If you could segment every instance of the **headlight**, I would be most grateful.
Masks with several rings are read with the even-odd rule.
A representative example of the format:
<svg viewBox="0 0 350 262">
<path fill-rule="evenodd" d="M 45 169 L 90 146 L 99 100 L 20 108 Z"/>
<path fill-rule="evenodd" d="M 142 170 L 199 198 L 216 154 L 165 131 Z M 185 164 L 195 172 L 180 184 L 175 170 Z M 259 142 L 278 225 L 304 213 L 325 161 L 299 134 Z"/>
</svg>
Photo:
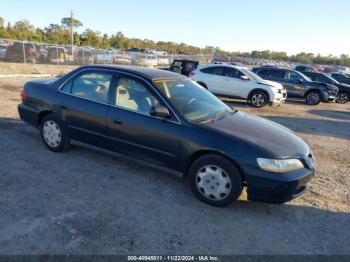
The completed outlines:
<svg viewBox="0 0 350 262">
<path fill-rule="evenodd" d="M 286 173 L 298 170 L 303 168 L 304 166 L 302 162 L 300 160 L 296 159 L 273 159 L 257 158 L 257 162 L 259 166 L 261 169 L 269 172 L 278 173 Z"/>
</svg>

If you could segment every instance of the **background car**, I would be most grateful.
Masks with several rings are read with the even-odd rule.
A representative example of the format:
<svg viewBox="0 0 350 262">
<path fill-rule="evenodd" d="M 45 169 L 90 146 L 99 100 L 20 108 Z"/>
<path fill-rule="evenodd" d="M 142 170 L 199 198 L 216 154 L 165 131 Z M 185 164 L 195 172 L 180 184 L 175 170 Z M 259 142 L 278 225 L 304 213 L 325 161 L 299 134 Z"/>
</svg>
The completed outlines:
<svg viewBox="0 0 350 262">
<path fill-rule="evenodd" d="M 337 80 L 338 82 L 348 84 L 350 85 L 350 76 L 344 74 L 338 73 L 333 73 L 332 72 L 331 77 Z"/>
<path fill-rule="evenodd" d="M 314 67 L 308 66 L 299 65 L 295 67 L 295 70 L 303 73 L 306 72 L 318 72 Z"/>
<path fill-rule="evenodd" d="M 74 63 L 80 65 L 86 65 L 93 64 L 95 59 L 94 51 L 88 48 L 78 48 L 75 50 L 74 59 Z"/>
<path fill-rule="evenodd" d="M 338 94 L 338 89 L 336 86 L 324 83 L 313 82 L 313 81 L 303 74 L 297 71 L 288 69 L 280 68 L 263 67 L 259 68 L 254 68 L 253 71 L 264 79 L 279 82 L 287 89 L 288 97 L 298 98 L 301 99 L 305 99 L 305 102 L 310 105 L 316 105 L 322 102 L 326 102 L 334 100 Z"/>
<path fill-rule="evenodd" d="M 247 100 L 253 107 L 262 107 L 269 103 L 274 104 L 279 104 L 285 101 L 287 94 L 286 90 L 284 89 L 282 85 L 275 82 L 264 80 L 246 68 L 228 65 L 221 65 L 209 64 L 207 65 L 200 66 L 189 75 L 192 79 L 212 93 L 218 95 Z"/>
<path fill-rule="evenodd" d="M 324 73 L 306 72 L 304 74 L 314 81 L 316 82 L 320 82 L 330 84 L 338 87 L 339 91 L 338 93 L 337 102 L 344 103 L 348 102 L 350 99 L 350 85 L 349 85 L 342 83 L 339 82 L 330 76 Z"/>
<path fill-rule="evenodd" d="M 6 46 L 0 44 L 0 59 L 2 59 L 6 58 L 6 52 L 7 46 Z"/>
<path fill-rule="evenodd" d="M 46 59 L 48 63 L 55 64 L 64 64 L 67 60 L 67 56 L 66 49 L 62 47 L 54 46 L 48 46 L 47 51 Z"/>
<path fill-rule="evenodd" d="M 37 60 L 37 51 L 35 45 L 35 44 L 28 42 L 14 42 L 13 44 L 8 46 L 6 52 L 6 60 L 10 62 L 26 62 L 35 63 Z"/>
<path fill-rule="evenodd" d="M 189 76 L 190 73 L 198 67 L 199 63 L 198 61 L 190 60 L 182 59 L 184 60 L 177 59 L 175 60 L 174 60 L 170 66 L 169 70 L 168 68 L 167 70 L 187 76 Z"/>
</svg>

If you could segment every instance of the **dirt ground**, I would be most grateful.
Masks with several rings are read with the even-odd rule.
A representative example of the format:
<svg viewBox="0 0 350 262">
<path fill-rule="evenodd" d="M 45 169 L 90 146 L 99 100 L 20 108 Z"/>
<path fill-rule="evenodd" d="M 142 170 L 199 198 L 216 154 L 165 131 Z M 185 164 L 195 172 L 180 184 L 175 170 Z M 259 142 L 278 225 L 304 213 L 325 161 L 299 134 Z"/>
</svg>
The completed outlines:
<svg viewBox="0 0 350 262">
<path fill-rule="evenodd" d="M 66 73 L 74 69 L 77 66 L 65 66 L 61 65 L 59 66 L 55 65 L 39 64 L 28 64 L 14 63 L 0 62 L 0 75 L 13 74 L 49 74 L 53 75 Z"/>
<path fill-rule="evenodd" d="M 311 107 L 297 102 L 289 102 L 277 108 L 268 106 L 262 109 L 253 109 L 244 103 L 231 100 L 225 101 L 240 110 L 261 116 L 289 127 L 304 139 L 312 148 L 318 164 L 316 175 L 310 183 L 310 190 L 300 197 L 284 205 L 271 205 L 246 201 L 244 193 L 239 201 L 227 208 L 214 208 L 198 201 L 179 179 L 144 166 L 78 146 L 63 154 L 55 154 L 48 151 L 41 142 L 38 131 L 19 120 L 16 106 L 19 102 L 19 89 L 26 79 L 2 78 L 0 84 L 0 254 L 191 254 L 350 254 L 350 103 L 345 105 L 330 103 Z"/>
</svg>

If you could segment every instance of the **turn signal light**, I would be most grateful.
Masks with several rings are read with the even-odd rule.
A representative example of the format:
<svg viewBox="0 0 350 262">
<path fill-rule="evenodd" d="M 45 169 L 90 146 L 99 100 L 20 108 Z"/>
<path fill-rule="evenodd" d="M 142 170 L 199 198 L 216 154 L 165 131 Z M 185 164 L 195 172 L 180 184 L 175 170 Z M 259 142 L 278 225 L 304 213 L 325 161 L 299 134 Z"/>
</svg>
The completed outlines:
<svg viewBox="0 0 350 262">
<path fill-rule="evenodd" d="M 22 101 L 24 101 L 26 97 L 25 92 L 23 86 L 20 90 L 20 96 Z"/>
</svg>

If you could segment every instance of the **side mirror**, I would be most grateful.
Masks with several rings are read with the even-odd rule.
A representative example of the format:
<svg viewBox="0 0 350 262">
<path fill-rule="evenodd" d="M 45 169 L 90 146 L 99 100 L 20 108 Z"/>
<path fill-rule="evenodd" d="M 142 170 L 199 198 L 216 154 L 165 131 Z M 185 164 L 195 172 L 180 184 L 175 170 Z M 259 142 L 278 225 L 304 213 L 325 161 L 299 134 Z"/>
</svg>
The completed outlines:
<svg viewBox="0 0 350 262">
<path fill-rule="evenodd" d="M 248 76 L 244 75 L 243 74 L 240 78 L 242 80 L 246 80 L 244 81 L 250 80 Z"/>
<path fill-rule="evenodd" d="M 153 116 L 162 118 L 166 118 L 170 117 L 170 115 L 169 110 L 165 107 L 161 105 L 155 105 L 157 106 L 153 106 L 150 111 L 150 115 Z"/>
</svg>

